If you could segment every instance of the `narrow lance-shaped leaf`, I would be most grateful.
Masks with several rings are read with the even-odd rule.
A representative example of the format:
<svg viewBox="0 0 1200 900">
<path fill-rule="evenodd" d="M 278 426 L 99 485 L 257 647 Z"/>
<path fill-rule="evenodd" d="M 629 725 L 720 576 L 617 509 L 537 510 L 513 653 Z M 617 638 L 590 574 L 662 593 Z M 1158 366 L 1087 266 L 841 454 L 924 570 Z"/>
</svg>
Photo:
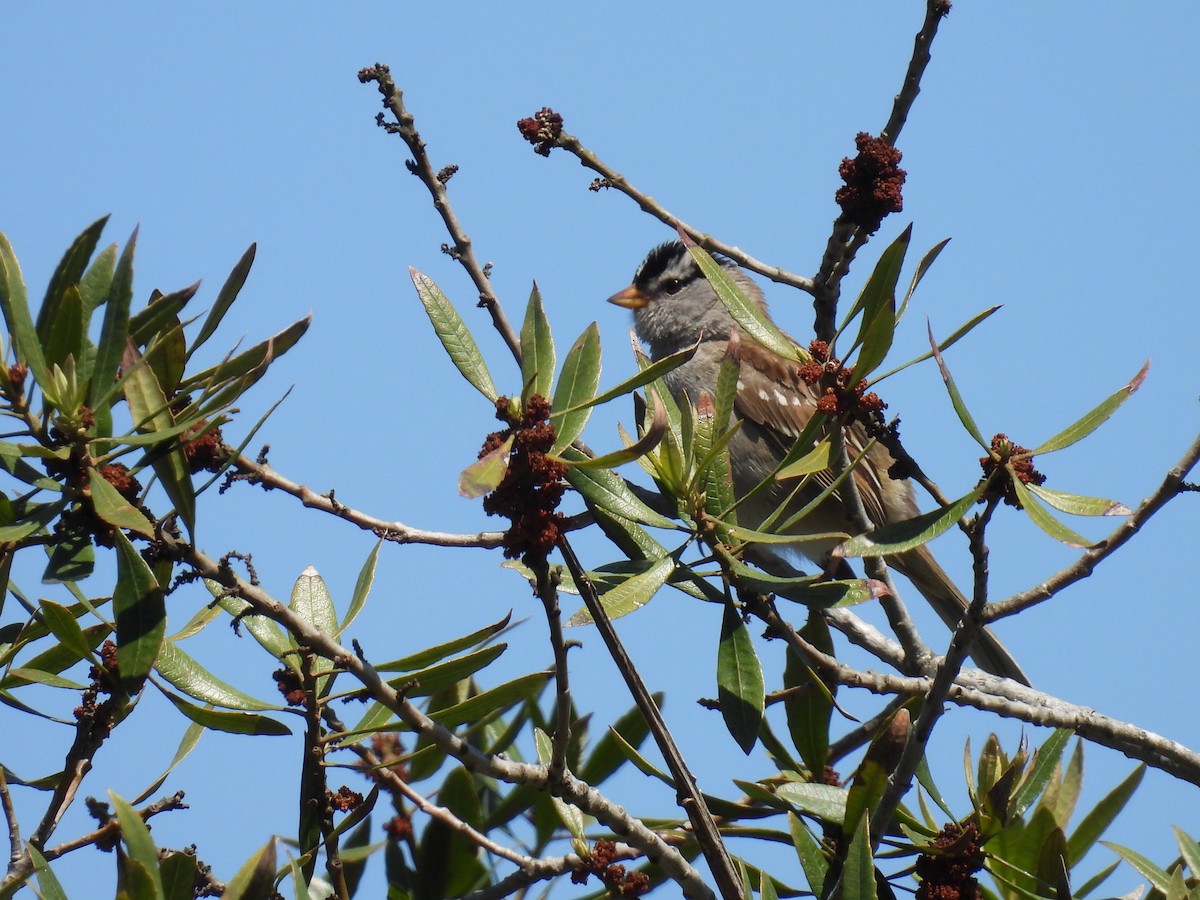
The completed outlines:
<svg viewBox="0 0 1200 900">
<path fill-rule="evenodd" d="M 613 514 L 638 523 L 654 527 L 671 528 L 678 527 L 676 523 L 654 511 L 635 495 L 619 476 L 607 469 L 587 469 L 572 465 L 566 475 L 567 479 L 588 503 L 599 507 Z M 587 457 L 570 447 L 566 447 L 562 455 L 563 459 L 569 462 L 577 462 Z"/>
<path fill-rule="evenodd" d="M 1009 814 L 1013 817 L 1022 816 L 1046 787 L 1052 776 L 1072 735 L 1071 729 L 1058 728 L 1054 731 L 1038 750 L 1031 769 L 1010 803 Z"/>
<path fill-rule="evenodd" d="M 243 286 L 256 256 L 256 244 L 252 243 L 235 265 L 219 292 L 213 306 L 192 343 L 188 358 L 212 336 Z"/>
<path fill-rule="evenodd" d="M 266 900 L 274 894 L 274 878 L 276 870 L 276 838 L 272 837 L 268 842 L 246 861 L 227 885 L 223 898 L 230 900 Z"/>
<path fill-rule="evenodd" d="M 567 461 L 569 465 L 575 467 L 609 469 L 637 459 L 647 454 L 661 442 L 667 430 L 667 419 L 665 410 L 657 395 L 651 395 L 652 407 L 651 420 L 643 435 L 634 443 L 624 449 L 593 458 L 582 457 L 578 459 Z"/>
<path fill-rule="evenodd" d="M 193 722 L 209 729 L 232 734 L 284 736 L 292 733 L 290 729 L 280 722 L 258 713 L 220 710 L 196 705 L 173 693 L 160 688 L 163 694 L 179 712 Z"/>
<path fill-rule="evenodd" d="M 131 802 L 135 804 L 144 802 L 156 793 L 179 763 L 183 761 L 193 751 L 206 729 L 193 722 L 186 730 L 172 759 L 165 770 L 157 777 L 136 797 Z"/>
<path fill-rule="evenodd" d="M 465 378 L 490 401 L 495 402 L 499 395 L 482 355 L 466 325 L 452 304 L 432 280 L 411 266 L 409 271 L 420 300 L 434 328 L 436 334 L 454 364 Z"/>
<path fill-rule="evenodd" d="M 891 347 L 896 326 L 895 297 L 896 287 L 910 239 L 912 226 L 910 225 L 884 252 L 864 287 L 859 299 L 863 312 L 863 317 L 855 344 L 860 350 L 854 365 L 851 386 L 859 383 L 882 363 Z"/>
<path fill-rule="evenodd" d="M 114 792 L 109 790 L 109 798 L 120 825 L 122 837 L 129 851 L 130 858 L 143 866 L 150 874 L 158 897 L 163 897 L 163 889 L 159 872 L 158 852 L 149 830 L 141 816 L 128 802 Z"/>
<path fill-rule="evenodd" d="M 644 606 L 665 583 L 676 567 L 676 561 L 672 556 L 666 556 L 656 561 L 644 572 L 631 578 L 600 596 L 600 604 L 611 619 L 616 619 Z M 591 614 L 585 609 L 581 609 L 566 622 L 566 626 L 574 626 L 590 623 L 592 619 Z"/>
<path fill-rule="evenodd" d="M 793 744 L 811 773 L 819 778 L 823 773 L 828 759 L 829 733 L 834 701 L 831 691 L 795 651 L 788 649 L 783 679 L 784 687 L 788 689 L 784 702 L 787 725 Z M 834 649 L 828 626 L 818 612 L 810 611 L 801 635 L 820 650 L 832 655 Z"/>
<path fill-rule="evenodd" d="M 128 340 L 125 357 L 125 376 L 122 380 L 122 388 L 132 416 L 139 429 L 145 432 L 166 431 L 173 428 L 175 423 L 166 398 L 153 372 L 142 361 L 141 353 Z M 195 529 L 195 497 L 187 462 L 181 447 L 173 447 L 151 456 L 151 462 L 171 502 L 190 533 Z"/>
<path fill-rule="evenodd" d="M 82 357 L 84 344 L 83 303 L 77 285 L 67 285 L 56 305 L 57 309 L 54 325 L 44 341 L 45 357 L 48 365 L 68 366 L 68 359 L 72 363 Z"/>
<path fill-rule="evenodd" d="M 1094 542 L 1079 534 L 1051 515 L 1042 503 L 1035 497 L 1021 480 L 1010 464 L 1006 467 L 1007 475 L 1024 510 L 1030 519 L 1040 528 L 1053 538 L 1070 546 L 1081 548 L 1093 546 Z"/>
<path fill-rule="evenodd" d="M 137 692 L 157 659 L 165 632 L 166 618 L 164 594 L 146 563 L 120 530 L 114 532 L 115 548 L 117 552 L 117 581 L 113 595 L 113 608 L 116 624 L 118 666 L 123 684 L 131 695 Z"/>
<path fill-rule="evenodd" d="M 944 340 L 938 344 L 938 349 L 943 352 L 961 339 L 983 321 L 999 310 L 1001 306 L 997 305 L 985 309 L 973 316 Z M 903 370 L 933 357 L 932 350 L 919 356 L 876 377 L 873 383 L 877 383 Z"/>
<path fill-rule="evenodd" d="M 976 442 L 986 450 L 989 446 L 988 442 L 984 440 L 983 436 L 966 406 L 964 401 L 956 386 L 952 376 L 942 357 L 939 347 L 933 337 L 932 326 L 927 322 L 927 332 L 931 350 L 948 391 L 954 409 L 964 427 Z"/>
<path fill-rule="evenodd" d="M 553 380 L 556 358 L 551 329 L 545 313 L 540 292 L 535 281 L 532 287 L 520 336 L 522 375 L 523 384 L 530 395 L 537 394 L 548 398 Z"/>
<path fill-rule="evenodd" d="M 130 530 L 147 537 L 154 537 L 154 524 L 138 509 L 127 500 L 94 468 L 89 468 L 88 473 L 92 504 L 97 515 L 104 521 L 117 528 Z"/>
<path fill-rule="evenodd" d="M 594 398 L 598 387 L 601 368 L 601 354 L 598 325 L 593 321 L 570 348 L 564 361 L 553 396 L 551 407 L 557 433 L 551 452 L 556 454 L 581 435 L 592 411 L 590 406 L 583 406 Z M 576 411 L 566 414 L 559 414 L 577 407 Z"/>
<path fill-rule="evenodd" d="M 1034 454 L 1046 453 L 1062 449 L 1081 440 L 1091 433 L 1105 421 L 1141 386 L 1147 375 L 1150 363 L 1148 360 L 1131 381 L 1115 392 L 1097 406 L 1067 428 L 1030 452 Z"/>
<path fill-rule="evenodd" d="M 756 742 L 765 704 L 765 681 L 752 639 L 737 607 L 729 603 L 724 611 L 717 657 L 718 695 L 722 716 L 731 735 L 744 753 L 749 754 Z"/>
<path fill-rule="evenodd" d="M 1056 509 L 1070 514 L 1084 516 L 1123 516 L 1131 514 L 1132 510 L 1120 502 L 1103 498 L 1086 496 L 1051 489 L 1031 483 L 1026 485 L 1030 491 Z"/>
<path fill-rule="evenodd" d="M 1068 842 L 1068 856 L 1072 863 L 1078 862 L 1093 846 L 1125 807 L 1142 781 L 1146 768 L 1144 763 L 1137 767 L 1118 785 L 1097 803 L 1093 809 L 1087 813 L 1071 835 Z M 1194 874 L 1198 871 L 1194 863 L 1190 863 Z"/>
<path fill-rule="evenodd" d="M 311 323 L 311 314 L 293 323 L 275 335 L 243 352 L 209 368 L 188 377 L 180 385 L 180 391 L 185 392 L 200 387 L 211 389 L 220 384 L 229 382 L 260 369 L 264 362 L 279 358 L 292 348 L 306 332 Z"/>
<path fill-rule="evenodd" d="M 855 557 L 890 555 L 905 552 L 929 541 L 948 530 L 976 503 L 977 493 L 973 490 L 947 507 L 922 514 L 911 519 L 885 526 L 852 538 L 842 545 L 842 551 L 846 556 Z"/>
<path fill-rule="evenodd" d="M 114 276 L 118 247 L 116 243 L 107 246 L 97 255 L 79 281 L 80 294 L 84 305 L 85 324 L 89 323 L 91 314 L 108 296 Z"/>
<path fill-rule="evenodd" d="M 89 406 L 95 409 L 101 405 L 101 399 L 112 386 L 122 362 L 128 338 L 129 320 L 133 291 L 133 262 L 138 231 L 136 226 L 118 260 L 113 281 L 105 307 L 105 312 L 90 383 Z"/>
<path fill-rule="evenodd" d="M 870 841 L 868 817 L 865 812 L 852 829 L 852 835 L 842 875 L 842 900 L 877 900 L 877 886 Z"/>
<path fill-rule="evenodd" d="M 162 646 L 154 667 L 157 672 L 174 687 L 198 701 L 240 711 L 262 711 L 277 708 L 245 693 L 218 678 L 173 642 L 167 640 Z"/>
<path fill-rule="evenodd" d="M 129 334 L 138 346 L 145 346 L 153 337 L 169 323 L 177 320 L 178 315 L 197 292 L 201 283 L 197 281 L 184 288 L 167 294 L 160 294 L 156 290 L 149 304 L 141 310 L 131 315 L 129 323 Z"/>
<path fill-rule="evenodd" d="M 47 378 L 46 363 L 29 308 L 25 283 L 18 261 L 6 236 L 0 231 L 0 307 L 12 341 L 17 360 L 27 365 L 36 382 L 40 385 Z"/>
<path fill-rule="evenodd" d="M 680 228 L 678 232 L 681 240 L 688 248 L 695 261 L 716 292 L 718 296 L 738 325 L 751 339 L 787 359 L 797 359 L 807 361 L 808 353 L 795 345 L 766 315 L 758 306 L 747 298 L 745 294 L 733 281 L 721 265 Z"/>
<path fill-rule="evenodd" d="M 61 305 L 69 290 L 74 289 L 78 297 L 78 286 L 109 217 L 107 215 L 90 224 L 72 243 L 58 264 L 50 280 L 44 300 L 38 314 L 36 329 L 43 344 L 48 343 L 53 329 L 58 327 L 62 310 Z M 51 362 L 62 360 L 50 357 Z"/>
<path fill-rule="evenodd" d="M 364 607 L 373 583 L 380 551 L 384 541 L 380 539 L 373 547 L 359 572 L 349 606 L 345 616 L 335 632 L 335 637 L 343 633 L 356 618 Z"/>
<path fill-rule="evenodd" d="M 897 321 L 902 318 L 917 287 L 933 263 L 950 241 L 949 237 L 938 243 L 925 254 L 919 262 L 903 301 L 897 312 Z"/>
<path fill-rule="evenodd" d="M 574 413 L 602 404 L 631 392 L 658 379 L 690 360 L 700 346 L 697 344 L 655 361 L 639 371 L 636 375 L 612 388 L 594 397 L 590 400 L 561 411 L 555 412 L 553 417 L 565 417 Z"/>
</svg>

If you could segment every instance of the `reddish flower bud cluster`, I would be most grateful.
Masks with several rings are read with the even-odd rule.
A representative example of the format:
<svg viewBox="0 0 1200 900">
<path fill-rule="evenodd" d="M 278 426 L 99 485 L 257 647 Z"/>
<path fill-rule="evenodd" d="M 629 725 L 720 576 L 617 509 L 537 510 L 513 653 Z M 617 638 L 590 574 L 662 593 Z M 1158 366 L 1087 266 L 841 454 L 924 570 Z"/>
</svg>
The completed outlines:
<svg viewBox="0 0 1200 900">
<path fill-rule="evenodd" d="M 814 340 L 808 345 L 812 359 L 800 367 L 800 375 L 806 384 L 813 386 L 825 379 L 824 393 L 818 399 L 816 405 L 819 411 L 831 417 L 857 411 L 869 414 L 881 412 L 888 407 L 875 392 L 865 392 L 869 384 L 865 379 L 850 387 L 853 376 L 853 366 L 843 366 L 838 358 L 830 356 L 830 347 L 825 341 Z"/>
<path fill-rule="evenodd" d="M 855 136 L 858 154 L 854 159 L 844 158 L 838 170 L 846 184 L 835 193 L 835 199 L 847 221 L 862 228 L 869 234 L 876 233 L 885 215 L 903 210 L 902 189 L 907 173 L 898 166 L 902 153 L 881 138 L 874 137 L 864 131 Z"/>
<path fill-rule="evenodd" d="M 363 795 L 348 788 L 343 784 L 336 793 L 328 792 L 328 799 L 331 806 L 336 810 L 340 812 L 348 812 L 356 808 L 362 804 L 363 800 Z"/>
<path fill-rule="evenodd" d="M 276 687 L 289 706 L 303 706 L 305 702 L 305 691 L 299 675 L 289 668 L 285 667 L 271 673 L 276 681 Z"/>
<path fill-rule="evenodd" d="M 1042 485 L 1047 477 L 1035 468 L 1028 449 L 1011 441 L 1004 433 L 998 433 L 993 438 L 991 444 L 992 453 L 979 459 L 985 478 L 989 483 L 989 487 L 980 498 L 980 503 L 992 496 L 998 496 L 1008 505 L 1018 509 L 1024 508 L 1014 489 L 1011 478 L 1005 472 L 1006 465 L 1010 465 L 1022 484 Z"/>
<path fill-rule="evenodd" d="M 984 867 L 984 854 L 981 848 L 982 843 L 977 825 L 972 822 L 964 827 L 949 822 L 932 843 L 933 852 L 922 854 L 916 859 L 915 872 L 922 882 L 916 892 L 916 900 L 981 900 L 983 894 L 974 874 Z"/>
<path fill-rule="evenodd" d="M 508 429 L 488 435 L 479 454 L 481 458 L 501 445 L 511 436 L 513 442 L 507 470 L 500 484 L 483 499 L 483 508 L 487 514 L 507 517 L 511 522 L 503 543 L 505 558 L 521 558 L 528 564 L 544 561 L 560 537 L 563 515 L 556 510 L 566 489 L 563 479 L 567 471 L 566 465 L 546 455 L 556 439 L 556 429 L 547 421 L 550 411 L 549 401 L 537 394 L 530 397 L 519 421 L 510 421 L 509 399 L 501 396 L 496 402 L 497 418 L 510 423 Z"/>
<path fill-rule="evenodd" d="M 627 872 L 626 867 L 616 863 L 616 845 L 606 840 L 596 840 L 588 859 L 573 869 L 571 879 L 574 884 L 586 884 L 590 875 L 595 874 L 607 887 L 611 895 L 619 897 L 636 897 L 644 894 L 650 889 L 649 879 L 645 874 L 638 872 Z"/>
<path fill-rule="evenodd" d="M 395 816 L 384 824 L 383 828 L 387 836 L 393 841 L 397 842 L 404 841 L 411 837 L 413 831 L 411 819 L 407 815 L 400 814 Z"/>
<path fill-rule="evenodd" d="M 120 463 L 114 463 L 100 468 L 99 473 L 106 481 L 114 487 L 121 496 L 132 503 L 136 503 L 142 489 L 140 483 L 130 473 L 128 467 Z"/>
<path fill-rule="evenodd" d="M 100 647 L 100 666 L 92 665 L 89 670 L 90 683 L 82 693 L 80 705 L 73 710 L 76 721 L 95 738 L 106 739 L 111 730 L 114 703 L 112 695 L 119 682 L 119 671 L 117 661 L 117 647 L 113 641 L 107 639 Z M 100 694 L 110 695 L 108 699 L 100 701 Z"/>
<path fill-rule="evenodd" d="M 28 366 L 23 363 L 16 363 L 9 367 L 8 372 L 8 379 L 15 389 L 21 389 L 28 374 Z"/>
<path fill-rule="evenodd" d="M 222 447 L 222 435 L 219 427 L 212 428 L 201 434 L 207 426 L 207 420 L 202 420 L 185 432 L 182 437 L 184 454 L 188 462 L 189 471 L 193 474 L 200 471 L 217 471 L 225 459 Z"/>
<path fill-rule="evenodd" d="M 558 114 L 548 107 L 544 107 L 531 117 L 519 120 L 517 126 L 523 137 L 535 147 L 535 152 L 547 157 L 555 145 L 562 131 L 563 121 L 562 116 Z"/>
</svg>

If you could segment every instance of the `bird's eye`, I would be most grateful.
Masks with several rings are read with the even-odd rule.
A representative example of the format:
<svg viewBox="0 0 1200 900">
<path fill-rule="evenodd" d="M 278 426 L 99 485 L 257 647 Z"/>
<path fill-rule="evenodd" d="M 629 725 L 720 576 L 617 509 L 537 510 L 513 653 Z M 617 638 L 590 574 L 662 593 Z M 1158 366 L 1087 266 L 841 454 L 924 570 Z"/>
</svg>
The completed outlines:
<svg viewBox="0 0 1200 900">
<path fill-rule="evenodd" d="M 663 293 L 669 295 L 675 295 L 683 286 L 683 281 L 677 278 L 672 278 L 663 282 L 661 288 Z"/>
</svg>

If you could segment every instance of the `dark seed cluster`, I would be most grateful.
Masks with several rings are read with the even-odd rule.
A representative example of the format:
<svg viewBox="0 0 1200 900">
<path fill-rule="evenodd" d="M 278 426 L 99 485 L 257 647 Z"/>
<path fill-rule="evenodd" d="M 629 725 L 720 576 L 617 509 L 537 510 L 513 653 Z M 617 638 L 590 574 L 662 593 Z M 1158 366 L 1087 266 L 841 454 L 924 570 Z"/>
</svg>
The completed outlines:
<svg viewBox="0 0 1200 900">
<path fill-rule="evenodd" d="M 562 131 L 563 121 L 562 116 L 558 114 L 548 107 L 544 107 L 532 116 L 518 121 L 517 126 L 523 137 L 530 143 L 534 145 L 535 151 L 538 155 L 549 156 L 550 152 L 556 145 Z"/>
<path fill-rule="evenodd" d="M 902 188 L 906 178 L 906 172 L 898 166 L 902 156 L 901 152 L 881 138 L 876 137 L 861 131 L 856 137 L 857 155 L 854 159 L 844 158 L 838 170 L 845 183 L 835 194 L 835 199 L 847 220 L 863 229 L 869 234 L 876 233 L 885 215 L 903 210 Z"/>
<path fill-rule="evenodd" d="M 921 882 L 916 894 L 916 900 L 982 900 L 983 894 L 974 874 L 983 868 L 985 858 L 978 828 L 973 822 L 963 827 L 951 822 L 935 837 L 931 852 L 920 855 L 915 863 L 915 871 Z"/>
</svg>

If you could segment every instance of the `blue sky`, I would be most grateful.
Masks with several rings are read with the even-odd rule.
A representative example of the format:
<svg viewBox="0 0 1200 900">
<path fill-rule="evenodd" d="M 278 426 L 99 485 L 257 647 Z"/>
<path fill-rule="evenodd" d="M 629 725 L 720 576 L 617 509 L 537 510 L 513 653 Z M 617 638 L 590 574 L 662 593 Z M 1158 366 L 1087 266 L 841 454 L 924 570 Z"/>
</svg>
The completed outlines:
<svg viewBox="0 0 1200 900">
<path fill-rule="evenodd" d="M 495 527 L 455 486 L 492 424 L 488 409 L 442 357 L 405 274 L 409 264 L 429 274 L 460 304 L 504 389 L 519 390 L 519 376 L 473 303 L 469 281 L 437 248 L 446 237 L 420 185 L 403 169 L 402 145 L 374 126 L 379 96 L 354 73 L 376 60 L 389 63 L 437 165 L 459 164 L 451 197 L 514 320 L 536 277 L 561 346 L 598 320 L 608 385 L 632 371 L 625 314 L 602 300 L 626 283 L 647 248 L 671 235 L 619 194 L 587 192 L 591 175 L 561 152 L 542 160 L 517 135 L 515 121 L 549 104 L 591 149 L 682 217 L 759 257 L 811 275 L 836 211 L 837 166 L 860 130 L 877 132 L 887 117 L 922 13 L 916 2 L 660 6 L 622 2 L 595 7 L 553 3 L 466 5 L 451 13 L 432 4 L 253 4 L 220 6 L 31 4 L 6 9 L 0 31 L 0 219 L 37 297 L 65 246 L 91 220 L 112 213 L 105 239 L 120 241 L 140 222 L 136 298 L 203 279 L 209 301 L 247 244 L 258 242 L 258 261 L 224 334 L 254 341 L 313 311 L 310 333 L 243 402 L 248 425 L 292 384 L 295 389 L 261 434 L 279 471 L 381 517 L 453 532 Z M 943 334 L 988 305 L 1005 307 L 947 359 L 982 428 L 1033 447 L 1154 361 L 1143 389 L 1091 440 L 1043 462 L 1052 487 L 1138 503 L 1182 453 L 1197 426 L 1195 205 L 1199 197 L 1196 31 L 1200 14 L 1192 4 L 988 4 L 962 0 L 944 23 L 921 94 L 899 142 L 908 174 L 904 214 L 889 219 L 847 279 L 853 293 L 881 247 L 912 220 L 916 249 L 954 238 L 923 285 L 894 351 L 900 361 L 923 350 L 925 316 Z M 1000 627 L 1002 636 L 1041 689 L 1199 747 L 1193 701 L 1196 607 L 1184 580 L 1197 515 L 1184 497 L 1087 581 Z M 387 546 L 361 634 L 371 658 L 393 658 L 499 619 L 508 609 L 527 619 L 492 678 L 508 677 L 550 662 L 538 613 L 521 579 L 498 571 L 498 553 Z M 297 740 L 255 741 L 210 733 L 165 789 L 187 788 L 193 810 L 154 822 L 160 844 L 193 843 L 224 877 L 271 833 L 294 830 L 290 801 L 300 750 Z M 212 554 L 248 549 L 270 591 L 284 599 L 304 566 L 315 565 L 344 604 L 373 539 L 274 495 L 241 488 L 201 503 L 200 544 Z M 714 611 L 667 593 L 619 627 L 652 687 L 668 691 L 667 714 L 706 789 L 727 794 L 732 744 L 694 699 L 711 694 L 718 619 Z M 976 476 L 978 451 L 958 425 L 935 370 L 924 365 L 884 384 L 892 412 L 903 416 L 905 444 L 949 494 L 963 493 Z M 169 761 L 184 724 L 161 704 L 147 701 L 135 726 L 105 749 L 85 791 L 134 794 Z M 1199 835 L 1195 788 L 1153 773 L 1111 836 L 1165 863 L 1174 856 L 1171 823 Z M 995 597 L 1033 585 L 1075 556 L 1011 513 L 991 532 Z M 574 692 L 600 725 L 628 707 L 594 635 L 582 634 Z M 270 660 L 215 628 L 194 650 L 231 682 L 270 698 Z M 1013 748 L 1021 727 L 956 711 L 933 743 L 949 790 L 967 734 L 977 749 L 992 728 Z M 1089 746 L 1084 804 L 1113 786 L 1133 765 L 1113 752 Z M 768 287 L 776 319 L 798 336 L 812 323 L 806 297 Z M 595 448 L 614 448 L 625 406 L 593 419 L 586 437 Z M 661 814 L 671 800 L 630 779 L 622 800 Z M 69 889 L 109 862 L 90 852 L 64 866 Z M 951 535 L 934 546 L 949 571 L 966 573 L 965 548 Z M 42 753 L 4 760 L 26 776 L 49 770 Z M 602 541 L 581 542 L 590 565 L 610 558 Z M 759 645 L 768 672 L 780 672 L 780 647 Z M 11 745 L 16 714 L 0 706 L 0 731 Z M 1122 869 L 1107 891 L 1122 894 L 1139 880 Z M 28 735 L 65 747 L 66 735 L 36 727 Z M 917 612 L 935 646 L 945 634 L 922 609 Z M 203 598 L 178 595 L 180 624 Z M 737 776 L 763 775 L 766 761 L 752 756 Z M 854 711 L 870 714 L 870 697 L 844 694 Z M 88 827 L 74 812 L 59 837 Z"/>
</svg>

